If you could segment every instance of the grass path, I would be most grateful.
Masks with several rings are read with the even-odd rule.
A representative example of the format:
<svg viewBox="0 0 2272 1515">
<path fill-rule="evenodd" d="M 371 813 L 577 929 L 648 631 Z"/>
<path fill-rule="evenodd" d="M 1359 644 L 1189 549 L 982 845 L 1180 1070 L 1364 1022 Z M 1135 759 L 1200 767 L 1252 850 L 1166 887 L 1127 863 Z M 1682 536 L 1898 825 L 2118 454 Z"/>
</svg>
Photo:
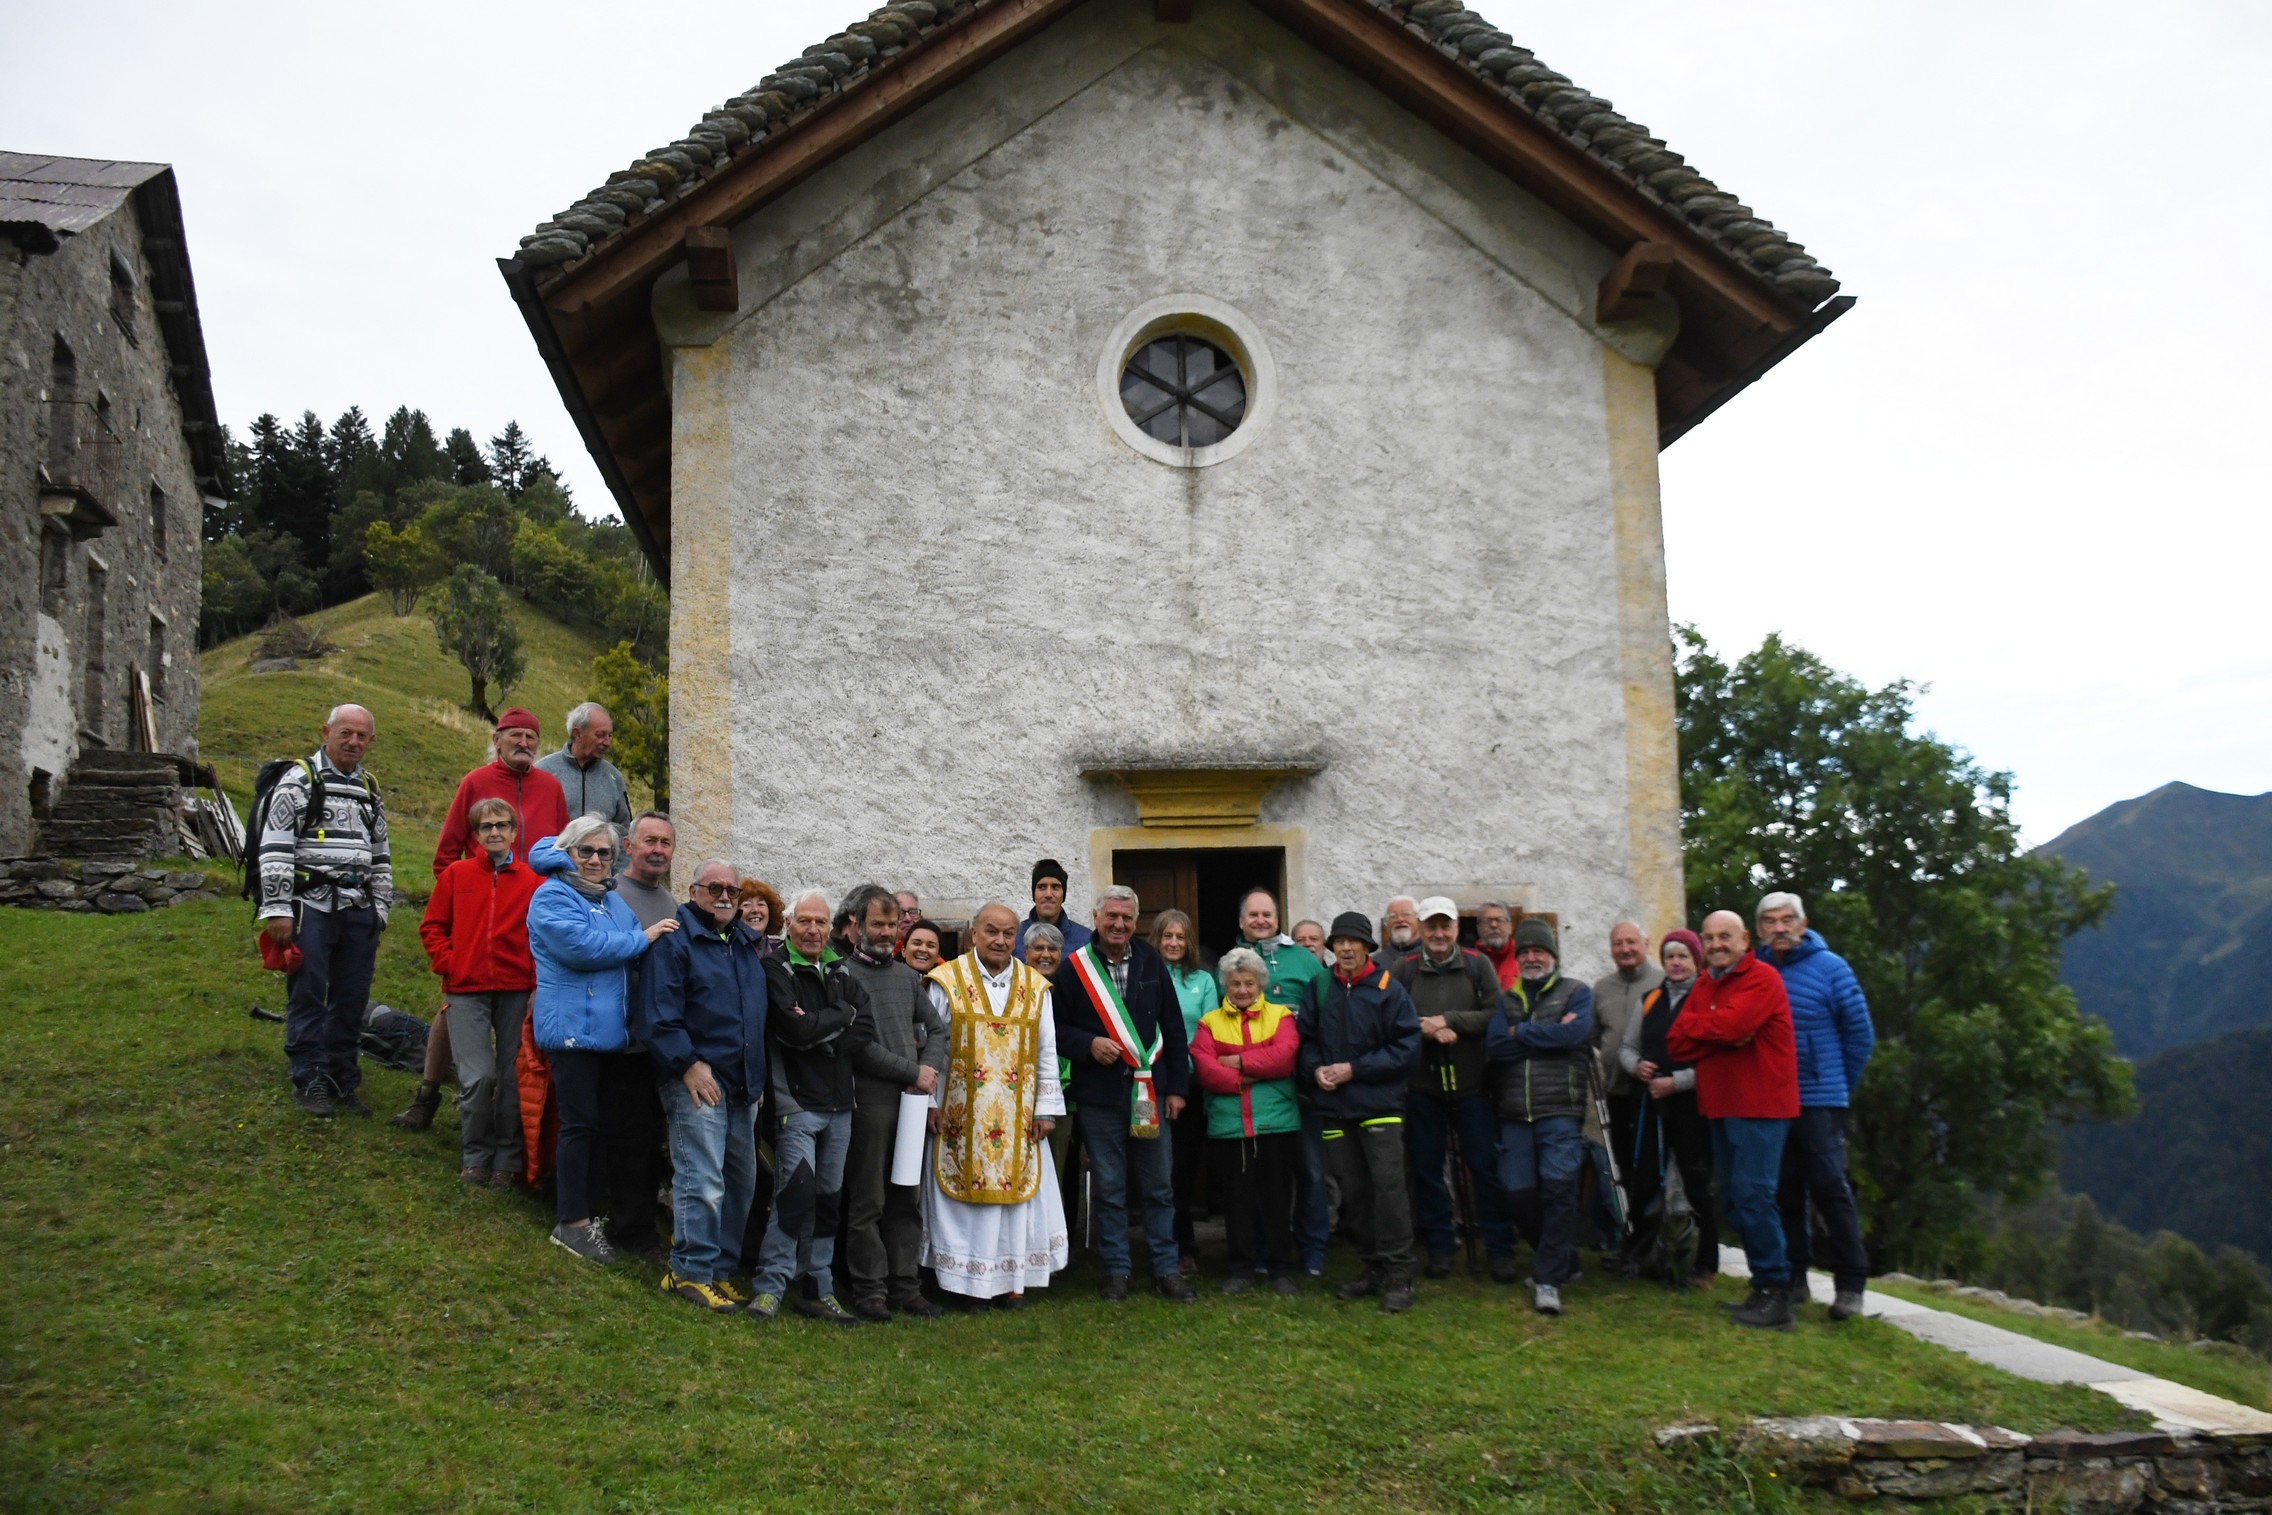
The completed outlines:
<svg viewBox="0 0 2272 1515">
<path fill-rule="evenodd" d="M 286 1102 L 278 1028 L 247 1020 L 246 1004 L 280 999 L 252 956 L 245 908 L 215 903 L 109 920 L 0 910 L 0 953 L 11 966 L 0 1026 L 11 1055 L 0 1108 L 0 1501 L 11 1510 L 689 1511 L 730 1509 L 1693 1510 L 1832 1508 L 1838 1502 L 1727 1463 L 1655 1453 L 1648 1431 L 1676 1418 L 1831 1412 L 1994 1422 L 2024 1430 L 2136 1423 L 2102 1395 L 2017 1382 L 1868 1320 L 1765 1337 L 1729 1328 L 1712 1298 L 1589 1279 L 1568 1291 L 1569 1316 L 1542 1321 L 1516 1292 L 1464 1281 L 1424 1286 L 1416 1312 L 1392 1319 L 1319 1296 L 1104 1306 L 1078 1270 L 1021 1315 L 842 1332 L 788 1319 L 767 1328 L 700 1317 L 658 1295 L 645 1269 L 592 1270 L 544 1243 L 545 1217 L 531 1199 L 465 1191 L 454 1181 L 454 1117 L 416 1138 L 368 1121 L 311 1125 Z M 388 935 L 381 994 L 423 1013 L 429 988 L 410 931 Z M 399 1106 L 410 1080 L 379 1071 L 366 1090 L 383 1113 Z"/>
</svg>

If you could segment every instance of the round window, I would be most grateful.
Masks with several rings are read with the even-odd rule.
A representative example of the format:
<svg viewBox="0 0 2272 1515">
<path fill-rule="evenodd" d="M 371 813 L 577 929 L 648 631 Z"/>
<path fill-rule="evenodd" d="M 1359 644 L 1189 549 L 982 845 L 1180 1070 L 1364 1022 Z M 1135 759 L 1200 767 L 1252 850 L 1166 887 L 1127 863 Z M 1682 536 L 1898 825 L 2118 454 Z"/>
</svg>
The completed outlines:
<svg viewBox="0 0 2272 1515">
<path fill-rule="evenodd" d="M 1220 443 L 1234 432 L 1246 416 L 1248 397 L 1247 379 L 1237 364 L 1220 346 L 1185 333 L 1171 333 L 1142 344 L 1129 358 L 1120 380 L 1120 397 L 1130 419 L 1147 436 L 1173 447 L 1198 448 Z"/>
</svg>

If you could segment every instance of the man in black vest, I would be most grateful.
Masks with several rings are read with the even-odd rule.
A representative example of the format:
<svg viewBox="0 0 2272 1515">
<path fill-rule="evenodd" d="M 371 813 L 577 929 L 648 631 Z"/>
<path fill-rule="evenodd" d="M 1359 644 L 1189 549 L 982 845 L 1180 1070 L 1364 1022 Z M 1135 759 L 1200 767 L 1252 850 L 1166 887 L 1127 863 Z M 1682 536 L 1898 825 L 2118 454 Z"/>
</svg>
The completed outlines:
<svg viewBox="0 0 2272 1515">
<path fill-rule="evenodd" d="M 930 1095 L 943 1075 L 949 1048 L 946 1025 L 936 1016 L 920 975 L 893 955 L 898 944 L 899 908 L 895 895 L 876 884 L 862 884 L 843 904 L 857 925 L 857 943 L 844 965 L 845 973 L 866 992 L 875 1024 L 875 1039 L 855 1062 L 855 1103 L 845 1179 L 846 1226 L 845 1273 L 853 1313 L 870 1322 L 888 1322 L 894 1310 L 921 1318 L 937 1318 L 944 1309 L 921 1293 L 916 1272 L 922 1232 L 919 1185 L 894 1185 L 890 1180 L 903 1092 Z"/>
<path fill-rule="evenodd" d="M 1058 1053 L 1072 1065 L 1071 1094 L 1081 1108 L 1081 1135 L 1091 1162 L 1099 1253 L 1107 1270 L 1101 1296 L 1114 1302 L 1126 1299 L 1132 1262 L 1127 1232 L 1131 1192 L 1140 1200 L 1156 1291 L 1175 1302 L 1193 1302 L 1196 1296 L 1178 1270 L 1169 1128 L 1184 1107 L 1189 1075 L 1188 1045 L 1179 1003 L 1164 961 L 1150 943 L 1134 938 L 1139 905 L 1135 890 L 1116 884 L 1105 889 L 1096 904 L 1094 940 L 1068 954 L 1051 981 Z M 1131 1129 L 1148 1113 L 1149 1136 Z"/>
</svg>

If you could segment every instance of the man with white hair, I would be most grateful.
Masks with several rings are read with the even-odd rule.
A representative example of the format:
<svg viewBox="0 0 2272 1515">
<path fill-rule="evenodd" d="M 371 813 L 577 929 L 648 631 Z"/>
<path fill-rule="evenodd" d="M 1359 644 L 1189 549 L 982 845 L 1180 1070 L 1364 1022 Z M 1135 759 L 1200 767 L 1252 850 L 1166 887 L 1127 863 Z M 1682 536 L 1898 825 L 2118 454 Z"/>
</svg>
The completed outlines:
<svg viewBox="0 0 2272 1515">
<path fill-rule="evenodd" d="M 934 1015 L 945 1023 L 948 1055 L 928 1120 L 935 1139 L 922 1177 L 923 1263 L 932 1268 L 949 1303 L 963 1311 L 1022 1308 L 1027 1288 L 1044 1287 L 1069 1261 L 1069 1238 L 1061 1194 L 1045 1144 L 1066 1109 L 1059 1074 L 1052 986 L 1015 957 L 1020 918 L 1007 905 L 988 902 L 973 915 L 967 934 L 970 951 L 931 970 L 927 986 Z"/>
<path fill-rule="evenodd" d="M 794 1301 L 793 1313 L 837 1325 L 857 1326 L 861 1321 L 835 1297 L 833 1263 L 846 1162 L 857 1095 L 855 1071 L 876 1035 L 866 992 L 848 975 L 829 941 L 832 907 L 822 891 L 807 888 L 788 900 L 787 933 L 780 962 L 790 980 L 791 997 L 784 1003 L 769 1003 L 766 1027 L 770 1084 L 776 1120 L 774 1147 L 774 1206 L 753 1275 L 748 1313 L 755 1319 L 772 1320 L 798 1278 L 812 1279 L 818 1297 Z"/>
<path fill-rule="evenodd" d="M 1072 1095 L 1080 1106 L 1082 1138 L 1090 1159 L 1099 1254 L 1106 1271 L 1101 1296 L 1110 1303 L 1126 1299 L 1132 1266 L 1128 1234 L 1129 1211 L 1140 1204 L 1155 1290 L 1178 1304 L 1197 1298 L 1180 1271 L 1174 1228 L 1171 1128 L 1185 1106 L 1190 1073 L 1187 1034 L 1176 990 L 1158 950 L 1134 935 L 1140 902 L 1133 888 L 1115 884 L 1102 891 L 1095 906 L 1093 938 L 1069 951 L 1052 980 L 1058 1042 L 1072 1066 Z"/>
<path fill-rule="evenodd" d="M 1419 950 L 1421 922 L 1418 899 L 1410 895 L 1400 894 L 1391 898 L 1384 908 L 1381 925 L 1382 941 L 1370 959 L 1379 970 L 1393 972 L 1405 958 Z"/>
<path fill-rule="evenodd" d="M 361 762 L 375 738 L 374 717 L 361 705 L 342 704 L 328 713 L 316 752 L 293 763 L 274 784 L 261 814 L 252 818 L 257 828 L 258 906 L 265 951 L 285 963 L 294 947 L 299 961 L 288 972 L 285 1048 L 294 1101 L 307 1115 L 328 1120 L 340 1110 L 364 1116 L 372 1113 L 360 1096 L 359 1043 L 378 947 L 392 901 L 392 874 L 383 801 Z"/>
<path fill-rule="evenodd" d="M 626 831 L 632 819 L 624 774 L 606 758 L 613 741 L 612 715 L 597 702 L 587 701 L 572 708 L 566 715 L 567 740 L 563 748 L 538 760 L 536 766 L 560 782 L 570 816 L 597 815 Z"/>
<path fill-rule="evenodd" d="M 1800 896 L 1777 891 L 1762 898 L 1757 909 L 1758 957 L 1780 973 L 1787 994 L 1797 1051 L 1800 1111 L 1785 1142 L 1777 1197 L 1792 1276 L 1803 1281 L 1811 1260 L 1811 1211 L 1823 1220 L 1834 1289 L 1831 1318 L 1841 1321 L 1862 1313 L 1869 1263 L 1848 1171 L 1846 1132 L 1848 1107 L 1874 1049 L 1875 1037 L 1865 995 L 1850 965 L 1809 928 Z"/>
</svg>

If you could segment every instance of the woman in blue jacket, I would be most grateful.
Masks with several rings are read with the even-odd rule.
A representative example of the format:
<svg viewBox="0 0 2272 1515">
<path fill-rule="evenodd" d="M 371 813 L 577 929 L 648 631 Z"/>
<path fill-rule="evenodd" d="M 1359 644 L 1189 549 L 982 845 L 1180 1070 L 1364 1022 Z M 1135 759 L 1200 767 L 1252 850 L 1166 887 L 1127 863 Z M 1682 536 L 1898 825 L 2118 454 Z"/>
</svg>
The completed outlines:
<svg viewBox="0 0 2272 1515">
<path fill-rule="evenodd" d="M 600 1093 L 605 1057 L 629 1046 L 629 967 L 657 937 L 677 929 L 675 916 L 643 929 L 630 908 L 614 891 L 613 862 L 618 845 L 614 826 L 591 815 L 572 820 L 552 844 L 573 863 L 572 870 L 557 872 L 536 890 L 528 909 L 528 933 L 537 982 L 530 1008 L 534 1042 L 547 1053 L 560 1117 L 556 1161 L 556 1224 L 550 1239 L 581 1257 L 604 1264 L 615 1260 L 592 1198 L 605 1158 Z"/>
</svg>

